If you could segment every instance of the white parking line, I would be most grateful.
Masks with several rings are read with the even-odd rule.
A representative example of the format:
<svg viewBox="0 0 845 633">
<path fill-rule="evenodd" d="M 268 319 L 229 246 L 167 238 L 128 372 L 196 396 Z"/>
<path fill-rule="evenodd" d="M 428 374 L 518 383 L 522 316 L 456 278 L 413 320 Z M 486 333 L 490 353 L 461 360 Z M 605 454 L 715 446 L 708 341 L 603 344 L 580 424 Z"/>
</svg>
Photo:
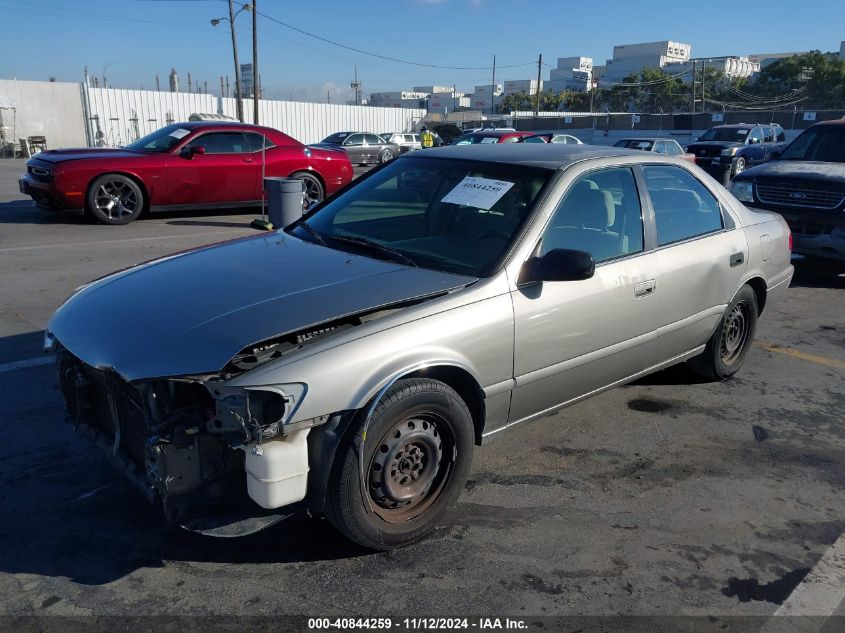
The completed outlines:
<svg viewBox="0 0 845 633">
<path fill-rule="evenodd" d="M 831 616 L 845 599 L 845 533 L 837 539 L 815 566 L 784 602 L 782 606 L 775 612 L 774 616 Z"/>
<path fill-rule="evenodd" d="M 54 362 L 54 356 L 50 355 L 40 357 L 0 364 L 0 374 L 12 371 L 50 364 Z"/>
<path fill-rule="evenodd" d="M 224 235 L 237 232 L 242 233 L 249 228 L 246 224 L 243 229 L 230 229 L 218 231 L 187 234 L 130 238 L 112 240 L 81 242 L 62 242 L 52 243 L 48 245 L 43 244 L 0 248 L 0 253 L 24 251 L 28 250 L 43 249 L 49 246 L 50 249 L 65 247 L 94 246 L 160 240 L 201 237 L 219 235 Z"/>
</svg>

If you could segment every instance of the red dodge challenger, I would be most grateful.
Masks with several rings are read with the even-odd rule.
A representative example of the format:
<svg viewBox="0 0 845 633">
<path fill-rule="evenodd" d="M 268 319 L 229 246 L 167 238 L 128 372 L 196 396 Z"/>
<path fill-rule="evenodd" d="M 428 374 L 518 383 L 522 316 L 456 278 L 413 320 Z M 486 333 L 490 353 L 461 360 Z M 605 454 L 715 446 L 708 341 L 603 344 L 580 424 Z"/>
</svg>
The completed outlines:
<svg viewBox="0 0 845 633">
<path fill-rule="evenodd" d="M 353 176 L 351 165 L 344 151 L 311 148 L 273 128 L 228 122 L 189 122 L 169 125 L 122 148 L 87 148 L 44 151 L 27 161 L 27 172 L 19 181 L 20 192 L 32 197 L 39 207 L 52 210 L 67 210 L 89 214 L 100 222 L 113 225 L 129 223 L 145 211 L 235 208 L 261 204 L 263 193 L 262 175 L 299 178 L 305 182 L 306 204 L 318 201 L 349 183 Z"/>
</svg>

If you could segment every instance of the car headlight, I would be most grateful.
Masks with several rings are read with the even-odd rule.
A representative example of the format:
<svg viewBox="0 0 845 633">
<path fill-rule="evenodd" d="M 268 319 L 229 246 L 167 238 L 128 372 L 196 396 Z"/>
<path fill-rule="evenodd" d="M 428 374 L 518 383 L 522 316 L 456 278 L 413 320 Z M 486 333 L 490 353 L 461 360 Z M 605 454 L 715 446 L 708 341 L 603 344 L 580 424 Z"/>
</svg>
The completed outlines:
<svg viewBox="0 0 845 633">
<path fill-rule="evenodd" d="M 750 181 L 741 181 L 733 180 L 730 186 L 731 193 L 741 202 L 754 202 L 753 189 L 753 183 Z"/>
<path fill-rule="evenodd" d="M 733 147 L 732 148 L 728 148 L 721 151 L 721 156 L 733 156 L 737 153 L 738 149 L 739 148 Z"/>
</svg>

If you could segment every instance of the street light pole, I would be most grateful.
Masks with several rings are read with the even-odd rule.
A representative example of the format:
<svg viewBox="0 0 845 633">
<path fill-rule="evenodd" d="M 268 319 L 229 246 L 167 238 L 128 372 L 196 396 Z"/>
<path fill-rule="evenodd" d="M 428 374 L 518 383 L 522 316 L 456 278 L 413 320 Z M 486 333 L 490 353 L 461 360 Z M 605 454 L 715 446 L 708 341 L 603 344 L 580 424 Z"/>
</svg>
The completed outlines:
<svg viewBox="0 0 845 633">
<path fill-rule="evenodd" d="M 229 10 L 229 14 L 230 30 L 232 42 L 237 96 L 236 106 L 237 110 L 237 117 L 240 122 L 244 122 L 242 98 L 242 90 L 238 57 L 235 26 L 234 22 L 235 18 L 233 0 L 228 0 Z"/>
<path fill-rule="evenodd" d="M 252 36 L 253 58 L 253 123 L 258 125 L 259 121 L 259 99 L 260 93 L 259 89 L 258 58 L 257 29 L 257 14 L 256 0 L 252 1 Z"/>
</svg>

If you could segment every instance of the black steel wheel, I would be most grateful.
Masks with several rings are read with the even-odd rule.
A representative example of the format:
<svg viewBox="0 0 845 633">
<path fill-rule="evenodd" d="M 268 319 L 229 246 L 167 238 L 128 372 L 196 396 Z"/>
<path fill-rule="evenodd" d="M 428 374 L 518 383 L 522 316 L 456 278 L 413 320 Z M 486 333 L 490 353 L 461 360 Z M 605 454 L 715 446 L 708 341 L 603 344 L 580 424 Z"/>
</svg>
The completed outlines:
<svg viewBox="0 0 845 633">
<path fill-rule="evenodd" d="M 303 209 L 306 210 L 314 204 L 321 202 L 325 196 L 323 186 L 319 178 L 313 174 L 306 172 L 296 172 L 290 177 L 302 180 L 304 184 Z"/>
<path fill-rule="evenodd" d="M 139 217 L 144 208 L 145 198 L 140 186 L 130 177 L 120 174 L 106 174 L 94 180 L 89 187 L 87 197 L 87 208 L 92 217 L 105 224 L 116 225 L 126 224 Z"/>
<path fill-rule="evenodd" d="M 754 338 L 759 309 L 756 294 L 750 286 L 746 285 L 740 289 L 727 309 L 722 319 L 707 344 L 702 354 L 690 360 L 690 366 L 703 377 L 716 381 L 728 379 L 738 371 L 744 362 Z"/>
<path fill-rule="evenodd" d="M 371 549 L 389 549 L 417 540 L 430 532 L 460 492 L 470 468 L 474 438 L 472 418 L 466 404 L 452 388 L 439 381 L 423 378 L 398 380 L 377 403 L 366 429 L 362 418 L 356 422 L 338 449 L 327 492 L 326 515 L 334 526 L 352 541 Z"/>
</svg>

